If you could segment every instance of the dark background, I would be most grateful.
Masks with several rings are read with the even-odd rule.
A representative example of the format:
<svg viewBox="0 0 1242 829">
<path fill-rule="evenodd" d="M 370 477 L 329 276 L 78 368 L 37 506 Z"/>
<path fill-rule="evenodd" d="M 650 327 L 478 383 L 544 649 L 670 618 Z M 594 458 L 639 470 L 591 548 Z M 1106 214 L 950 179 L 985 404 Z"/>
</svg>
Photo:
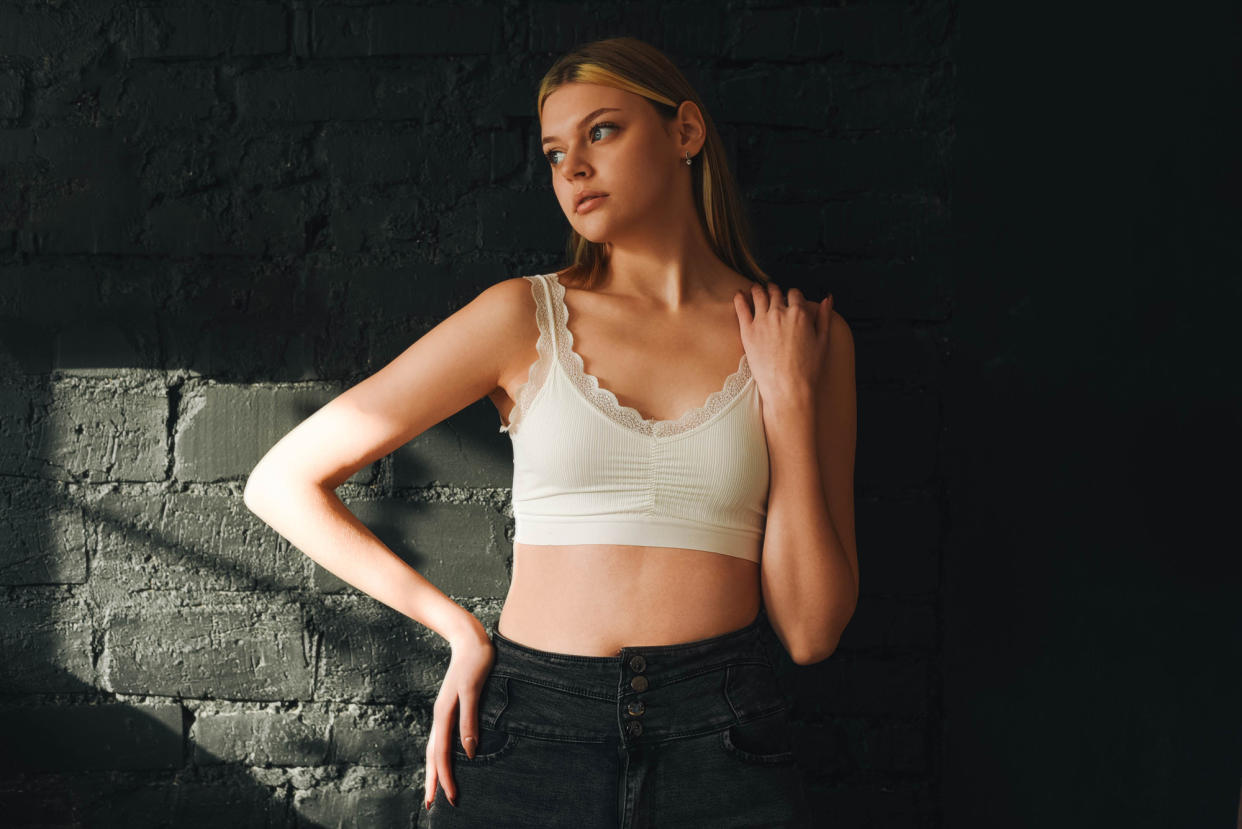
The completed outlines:
<svg viewBox="0 0 1242 829">
<path fill-rule="evenodd" d="M 240 502 L 246 473 L 278 437 L 495 281 L 558 267 L 566 228 L 538 151 L 535 84 L 557 55 L 586 40 L 630 33 L 663 48 L 693 81 L 722 132 L 756 227 L 760 262 L 782 287 L 833 295 L 855 334 L 859 385 L 858 532 L 863 598 L 837 653 L 815 666 L 780 665 L 819 825 L 839 827 L 1223 826 L 1237 820 L 1242 767 L 1238 540 L 1225 519 L 1235 499 L 1239 394 L 1232 358 L 1240 265 L 1237 5 L 1019 7 L 978 2 L 567 4 L 381 4 L 290 3 L 0 2 L 0 658 L 0 811 L 14 826 L 413 826 L 421 817 L 425 730 L 449 653 L 437 635 L 333 578 L 256 519 Z M 483 399 L 352 478 L 338 492 L 401 557 L 490 625 L 498 616 L 511 572 L 510 447 L 493 406 Z"/>
<path fill-rule="evenodd" d="M 1076 4 L 1017 11 L 1005 4 L 965 3 L 960 16 L 960 109 L 954 189 L 959 262 L 946 393 L 952 524 L 945 555 L 945 826 L 1227 826 L 1237 821 L 1242 764 L 1242 621 L 1236 529 L 1229 520 L 1238 490 L 1239 375 L 1235 362 L 1242 232 L 1237 118 L 1241 61 L 1239 5 Z"/>
</svg>

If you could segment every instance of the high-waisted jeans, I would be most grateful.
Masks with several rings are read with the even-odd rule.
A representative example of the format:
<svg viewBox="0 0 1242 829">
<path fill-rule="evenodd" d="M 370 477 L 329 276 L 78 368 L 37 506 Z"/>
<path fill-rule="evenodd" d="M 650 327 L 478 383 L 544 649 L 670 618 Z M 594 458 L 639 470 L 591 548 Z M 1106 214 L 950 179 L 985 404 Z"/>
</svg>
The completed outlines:
<svg viewBox="0 0 1242 829">
<path fill-rule="evenodd" d="M 491 631 L 496 656 L 478 702 L 479 743 L 473 760 L 465 754 L 454 725 L 452 756 L 458 804 L 450 805 L 440 785 L 427 818 L 432 829 L 459 827 L 536 827 L 578 829 L 805 827 L 811 825 L 802 769 L 794 754 L 788 703 L 777 682 L 766 613 L 763 609 L 749 625 L 719 636 L 672 645 L 623 647 L 617 656 L 575 655 L 536 650 Z"/>
</svg>

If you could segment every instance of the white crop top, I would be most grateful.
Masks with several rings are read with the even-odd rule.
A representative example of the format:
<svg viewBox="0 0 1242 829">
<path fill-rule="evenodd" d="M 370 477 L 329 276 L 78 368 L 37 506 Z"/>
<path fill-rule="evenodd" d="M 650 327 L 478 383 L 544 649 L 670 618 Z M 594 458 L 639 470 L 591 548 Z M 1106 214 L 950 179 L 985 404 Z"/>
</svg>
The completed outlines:
<svg viewBox="0 0 1242 829">
<path fill-rule="evenodd" d="M 609 544 L 671 547 L 703 550 L 759 562 L 765 524 L 769 486 L 769 460 L 759 393 L 744 353 L 737 369 L 702 405 L 673 420 L 646 419 L 633 407 L 621 405 L 614 394 L 584 371 L 582 358 L 574 351 L 563 287 L 554 273 L 523 277 L 531 282 L 538 324 L 537 357 L 517 394 L 509 425 L 499 428 L 510 435 L 514 460 L 512 498 L 517 542 L 542 545 Z"/>
</svg>

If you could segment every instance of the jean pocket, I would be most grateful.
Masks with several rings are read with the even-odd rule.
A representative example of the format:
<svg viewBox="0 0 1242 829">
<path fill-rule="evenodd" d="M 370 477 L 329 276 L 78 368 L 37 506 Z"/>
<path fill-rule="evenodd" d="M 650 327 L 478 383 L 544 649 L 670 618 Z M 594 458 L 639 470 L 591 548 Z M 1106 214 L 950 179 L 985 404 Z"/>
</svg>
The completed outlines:
<svg viewBox="0 0 1242 829">
<path fill-rule="evenodd" d="M 755 658 L 736 661 L 728 666 L 724 687 L 727 700 L 733 711 L 744 720 L 756 716 L 761 717 L 778 709 L 787 708 L 789 704 L 781 688 L 776 670 L 765 661 Z"/>
<path fill-rule="evenodd" d="M 454 764 L 478 765 L 493 762 L 511 751 L 518 738 L 509 732 L 484 725 L 480 725 L 478 733 L 476 750 L 473 758 L 469 757 L 462 746 L 458 730 L 454 729 L 452 752 Z"/>
<path fill-rule="evenodd" d="M 744 762 L 759 765 L 793 764 L 795 760 L 792 732 L 786 707 L 769 714 L 730 725 L 721 734 L 721 744 L 726 753 Z"/>
</svg>

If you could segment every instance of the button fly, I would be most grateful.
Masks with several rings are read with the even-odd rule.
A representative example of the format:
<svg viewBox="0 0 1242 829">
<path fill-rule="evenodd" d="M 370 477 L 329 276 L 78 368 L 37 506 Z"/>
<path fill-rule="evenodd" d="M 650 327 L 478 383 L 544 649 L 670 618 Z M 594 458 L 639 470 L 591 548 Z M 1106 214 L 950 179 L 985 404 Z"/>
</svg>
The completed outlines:
<svg viewBox="0 0 1242 829">
<path fill-rule="evenodd" d="M 637 736 L 641 735 L 643 728 L 642 723 L 636 720 L 634 720 L 627 722 L 626 727 L 627 733 L 632 736 Z"/>
<path fill-rule="evenodd" d="M 641 672 L 645 669 L 646 663 L 645 658 L 640 654 L 636 654 L 631 657 L 629 663 L 631 668 L 637 672 Z"/>
<path fill-rule="evenodd" d="M 641 700 L 636 700 L 628 703 L 627 709 L 629 714 L 633 716 L 639 716 L 645 711 L 645 703 Z"/>
<path fill-rule="evenodd" d="M 648 689 L 649 683 L 645 676 L 640 675 L 634 677 L 631 681 L 631 687 L 635 690 L 641 692 Z"/>
</svg>

